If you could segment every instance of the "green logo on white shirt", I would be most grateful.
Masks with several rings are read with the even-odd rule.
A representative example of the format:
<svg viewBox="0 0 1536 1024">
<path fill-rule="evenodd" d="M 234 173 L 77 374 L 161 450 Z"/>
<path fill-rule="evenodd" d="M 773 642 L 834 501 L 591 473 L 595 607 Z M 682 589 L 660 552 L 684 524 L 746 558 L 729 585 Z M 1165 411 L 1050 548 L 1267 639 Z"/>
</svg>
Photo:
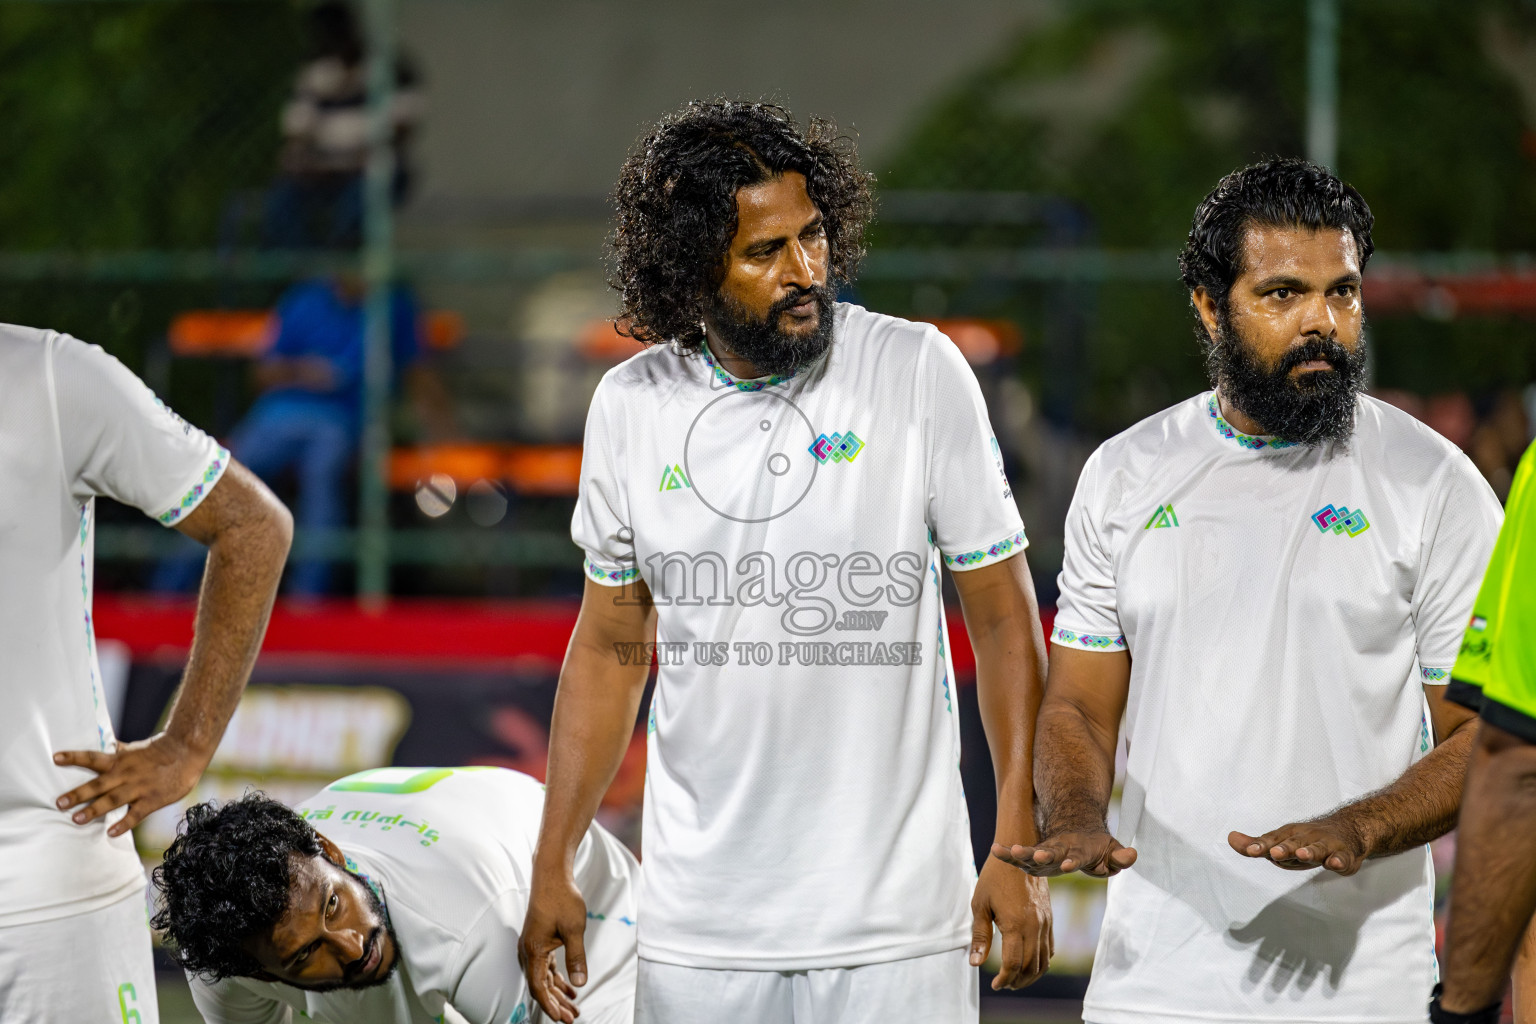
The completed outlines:
<svg viewBox="0 0 1536 1024">
<path fill-rule="evenodd" d="M 1178 527 L 1179 523 L 1173 507 L 1171 503 L 1165 505 L 1161 505 L 1157 508 L 1144 526 L 1144 530 L 1151 529 L 1171 528 Z"/>
<path fill-rule="evenodd" d="M 678 463 L 673 465 L 665 467 L 660 481 L 659 491 L 667 491 L 691 488 L 691 484 Z"/>
</svg>

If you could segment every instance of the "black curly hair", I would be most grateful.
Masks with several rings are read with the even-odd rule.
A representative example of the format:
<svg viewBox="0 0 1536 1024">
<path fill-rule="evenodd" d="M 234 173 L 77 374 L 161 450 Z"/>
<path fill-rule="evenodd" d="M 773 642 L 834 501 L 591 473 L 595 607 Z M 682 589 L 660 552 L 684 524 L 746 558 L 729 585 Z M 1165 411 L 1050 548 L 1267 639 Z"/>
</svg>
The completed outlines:
<svg viewBox="0 0 1536 1024">
<path fill-rule="evenodd" d="M 1246 229 L 1252 225 L 1345 229 L 1353 235 L 1362 272 L 1374 250 L 1372 238 L 1373 216 L 1361 193 L 1320 166 L 1299 158 L 1275 157 L 1240 169 L 1223 177 L 1198 206 L 1179 264 L 1185 286 L 1191 290 L 1203 286 L 1224 311 L 1231 287 L 1243 271 L 1243 248 Z M 1204 339 L 1204 331 L 1197 325 L 1197 333 Z"/>
<path fill-rule="evenodd" d="M 171 941 L 170 956 L 179 966 L 210 981 L 228 977 L 253 977 L 261 966 L 241 948 L 242 942 L 275 926 L 289 904 L 292 858 L 320 856 L 323 850 L 314 829 L 293 810 L 257 791 L 217 808 L 211 800 L 188 809 L 183 827 L 152 876 L 162 904 L 150 923 Z"/>
<path fill-rule="evenodd" d="M 685 351 L 696 351 L 704 341 L 700 325 L 709 297 L 718 287 L 729 243 L 737 227 L 736 192 L 792 170 L 805 175 L 808 195 L 824 218 L 830 254 L 830 277 L 837 283 L 851 282 L 865 253 L 864 228 L 873 211 L 872 176 L 858 168 L 854 144 L 829 120 L 814 117 L 803 131 L 788 110 L 776 104 L 717 100 L 692 102 L 659 120 L 643 137 L 624 164 L 613 197 L 618 223 L 611 244 L 612 284 L 623 296 L 619 330 L 648 345 L 671 341 Z"/>
</svg>

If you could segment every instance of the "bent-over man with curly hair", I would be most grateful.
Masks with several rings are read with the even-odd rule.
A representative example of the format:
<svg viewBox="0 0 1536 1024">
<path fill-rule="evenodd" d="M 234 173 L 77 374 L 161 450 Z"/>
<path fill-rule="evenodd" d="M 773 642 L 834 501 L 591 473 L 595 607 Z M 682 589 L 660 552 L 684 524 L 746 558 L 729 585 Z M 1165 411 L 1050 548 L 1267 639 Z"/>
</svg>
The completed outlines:
<svg viewBox="0 0 1536 1024">
<path fill-rule="evenodd" d="M 692 103 L 655 124 L 624 166 L 616 192 L 615 283 L 622 293 L 621 326 L 648 347 L 606 375 L 590 404 L 574 538 L 586 553 L 587 586 L 554 706 L 548 790 L 521 950 L 534 996 L 554 1019 L 574 1018 L 547 963 L 561 945 L 575 986 L 586 981 L 590 896 L 572 874 L 573 855 L 627 747 L 654 654 L 660 669 L 650 711 L 641 880 L 637 1017 L 638 1022 L 976 1021 L 979 965 L 988 955 L 995 922 L 1003 934 L 999 988 L 1028 984 L 1046 968 L 1052 941 L 1045 885 L 992 860 L 977 877 L 972 859 L 940 585 L 941 568 L 952 570 L 976 653 L 980 704 L 999 780 L 997 838 L 1032 836 L 1030 747 L 1045 657 L 1022 529 L 975 377 L 954 344 L 936 329 L 833 301 L 861 259 L 871 182 L 832 123 L 814 119 L 804 130 L 779 106 L 722 102 Z"/>
<path fill-rule="evenodd" d="M 188 973 L 194 1002 L 208 1024 L 292 1024 L 301 1019 L 352 1024 L 515 1024 L 540 1019 L 515 961 L 543 792 L 535 779 L 503 768 L 378 768 L 338 780 L 293 809 L 255 792 L 225 805 L 194 805 L 154 877 L 162 904 L 153 922 L 169 938 L 173 957 Z M 573 870 L 591 900 L 591 982 L 579 996 L 569 989 L 588 1024 L 627 1024 L 633 1017 L 635 959 L 634 858 L 613 836 L 594 823 L 578 843 Z"/>
</svg>

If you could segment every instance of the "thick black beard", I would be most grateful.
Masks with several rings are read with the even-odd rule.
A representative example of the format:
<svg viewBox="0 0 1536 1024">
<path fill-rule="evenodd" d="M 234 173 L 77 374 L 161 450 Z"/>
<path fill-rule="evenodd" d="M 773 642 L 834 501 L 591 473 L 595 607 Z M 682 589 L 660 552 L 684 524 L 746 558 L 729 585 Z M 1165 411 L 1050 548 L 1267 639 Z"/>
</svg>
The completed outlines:
<svg viewBox="0 0 1536 1024">
<path fill-rule="evenodd" d="M 1285 353 L 1273 367 L 1260 364 L 1225 312 L 1218 317 L 1218 333 L 1207 354 L 1207 370 L 1226 401 L 1261 425 L 1264 432 L 1281 440 L 1317 448 L 1326 442 L 1347 442 L 1353 432 L 1357 399 L 1365 385 L 1366 351 L 1364 337 L 1352 353 L 1336 340 L 1313 337 Z M 1306 372 L 1294 381 L 1288 375 L 1294 367 L 1309 360 L 1327 360 L 1333 370 Z"/>
<path fill-rule="evenodd" d="M 831 344 L 833 327 L 833 298 L 825 286 L 814 286 L 809 289 L 799 290 L 775 303 L 761 320 L 733 301 L 717 293 L 710 299 L 708 312 L 711 323 L 732 355 L 745 360 L 766 376 L 783 376 L 796 372 L 812 364 L 824 354 Z M 802 301 L 808 295 L 814 295 L 818 316 L 816 329 L 808 334 L 786 332 L 779 327 L 780 315 Z"/>
</svg>

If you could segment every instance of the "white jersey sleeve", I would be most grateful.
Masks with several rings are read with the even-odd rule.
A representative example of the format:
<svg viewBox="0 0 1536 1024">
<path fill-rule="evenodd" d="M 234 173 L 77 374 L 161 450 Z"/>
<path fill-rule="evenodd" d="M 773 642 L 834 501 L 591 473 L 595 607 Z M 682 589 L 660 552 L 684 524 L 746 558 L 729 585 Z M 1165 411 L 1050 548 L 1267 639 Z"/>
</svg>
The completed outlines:
<svg viewBox="0 0 1536 1024">
<path fill-rule="evenodd" d="M 622 586 L 638 577 L 623 461 L 622 408 L 618 406 L 620 392 L 605 377 L 593 396 L 586 423 L 577 504 L 572 523 L 573 541 L 586 552 L 584 564 L 587 577 L 605 586 Z"/>
<path fill-rule="evenodd" d="M 206 1024 L 292 1024 L 293 1014 L 290 1006 L 278 999 L 266 997 L 252 990 L 233 978 L 210 982 L 189 974 L 188 981 L 193 1001 Z"/>
<path fill-rule="evenodd" d="M 1465 455 L 1453 454 L 1440 476 L 1439 486 L 1427 510 L 1411 606 L 1416 639 L 1417 658 L 1424 683 L 1447 684 L 1504 514 L 1492 489 Z"/>
<path fill-rule="evenodd" d="M 77 500 L 103 495 L 138 508 L 164 525 L 173 525 L 198 506 L 229 465 L 229 454 L 217 442 L 173 413 L 130 370 L 100 348 L 63 335 L 55 337 L 50 368 L 64 469 Z"/>
<path fill-rule="evenodd" d="M 1016 555 L 1027 546 L 1024 529 L 1005 474 L 1000 450 L 990 424 L 984 398 L 974 374 L 954 342 L 935 331 L 926 348 L 926 407 L 923 412 L 928 472 L 927 522 L 948 569 L 971 570 Z"/>
<path fill-rule="evenodd" d="M 1119 619 L 1117 587 L 1112 559 L 1101 529 L 1102 517 L 1107 510 L 1103 507 L 1102 452 L 1101 448 L 1089 458 L 1082 471 L 1066 518 L 1063 567 L 1058 578 L 1060 596 L 1051 638 L 1054 645 L 1090 651 L 1126 651 L 1126 638 Z"/>
<path fill-rule="evenodd" d="M 534 1005 L 524 976 L 519 966 L 518 942 L 527 906 L 527 894 L 520 890 L 502 894 L 488 904 L 466 934 L 452 970 L 455 980 L 447 999 L 454 1010 L 471 1024 L 497 1024 L 518 1019 L 517 1008 L 522 1006 L 526 1015 Z"/>
</svg>

